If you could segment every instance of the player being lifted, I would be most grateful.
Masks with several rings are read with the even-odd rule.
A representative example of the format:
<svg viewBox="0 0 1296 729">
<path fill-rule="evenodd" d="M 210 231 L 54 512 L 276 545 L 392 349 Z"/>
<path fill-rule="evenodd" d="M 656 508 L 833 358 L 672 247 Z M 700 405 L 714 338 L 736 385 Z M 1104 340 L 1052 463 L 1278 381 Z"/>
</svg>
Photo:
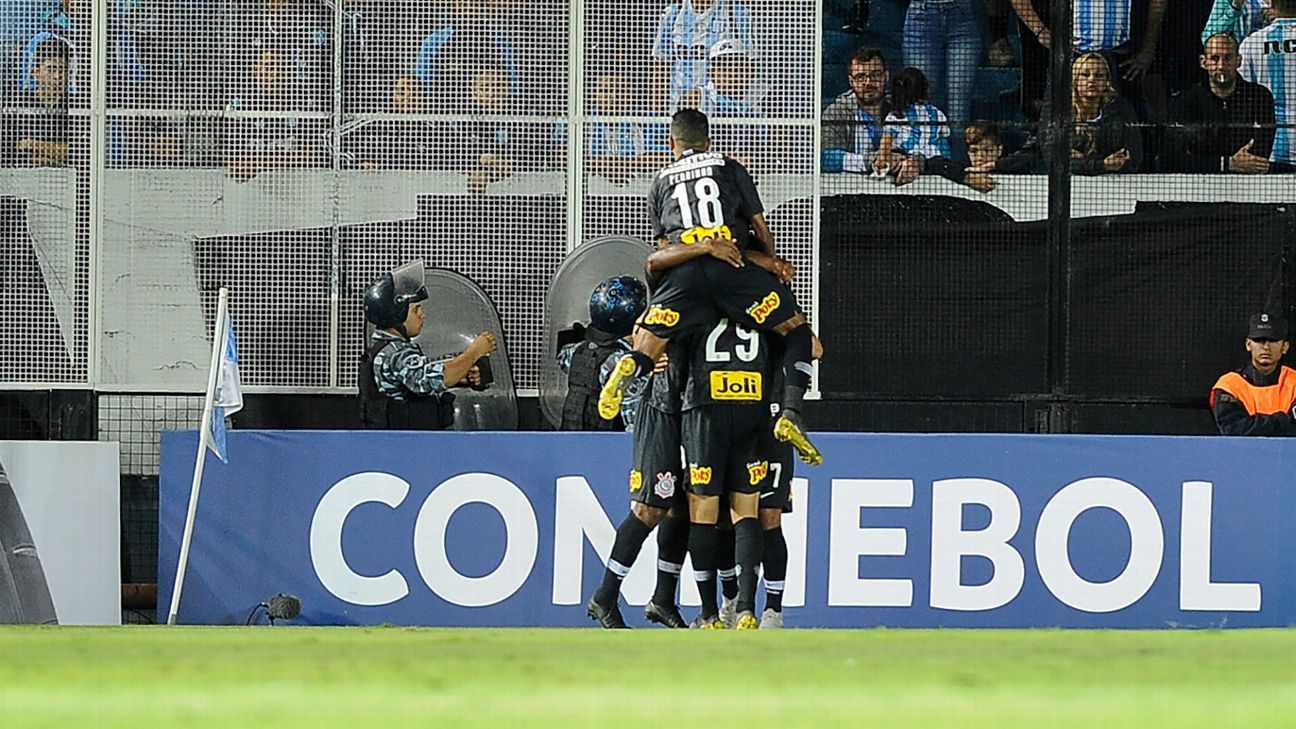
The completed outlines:
<svg viewBox="0 0 1296 729">
<path fill-rule="evenodd" d="M 643 326 L 649 334 L 640 338 L 634 351 L 622 358 L 600 393 L 599 412 L 604 419 L 616 418 L 625 391 L 636 377 L 652 370 L 668 339 L 714 324 L 718 313 L 747 328 L 773 332 L 783 338 L 786 377 L 781 412 L 772 430 L 777 439 L 791 443 L 802 459 L 813 466 L 822 462 L 822 456 L 802 429 L 800 413 L 812 373 L 813 334 L 788 285 L 760 265 L 745 265 L 756 257 L 743 255 L 751 227 L 766 256 L 762 261 L 790 281 L 790 265 L 775 257 L 773 237 L 764 218 L 764 210 L 749 173 L 738 161 L 710 150 L 708 117 L 693 109 L 682 109 L 672 117 L 669 143 L 676 160 L 661 171 L 649 191 L 649 214 L 658 248 L 674 247 L 672 265 L 652 293 Z"/>
</svg>

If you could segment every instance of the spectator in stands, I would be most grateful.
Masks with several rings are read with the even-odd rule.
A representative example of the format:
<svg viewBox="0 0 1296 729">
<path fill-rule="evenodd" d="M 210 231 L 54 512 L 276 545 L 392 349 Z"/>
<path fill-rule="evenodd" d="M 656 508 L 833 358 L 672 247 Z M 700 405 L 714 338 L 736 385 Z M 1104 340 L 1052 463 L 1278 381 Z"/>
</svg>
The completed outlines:
<svg viewBox="0 0 1296 729">
<path fill-rule="evenodd" d="M 761 104 L 769 88 L 759 80 L 756 59 L 749 48 L 736 39 L 725 39 L 713 46 L 709 53 L 709 79 L 702 88 L 702 98 L 698 109 L 709 116 L 730 117 L 761 117 L 765 115 Z"/>
<path fill-rule="evenodd" d="M 723 40 L 735 40 L 744 48 L 753 49 L 750 13 L 745 5 L 734 0 L 684 0 L 667 6 L 660 17 L 651 55 L 658 61 L 657 99 L 664 99 L 667 114 L 688 106 L 685 96 L 690 89 L 702 89 L 709 80 L 708 69 L 710 49 Z"/>
<path fill-rule="evenodd" d="M 892 81 L 891 106 L 892 110 L 887 116 L 874 167 L 877 172 L 899 166 L 905 158 L 923 160 L 937 157 L 950 158 L 950 130 L 944 113 L 929 102 L 929 87 L 926 77 L 920 69 L 910 67 L 902 70 Z"/>
<path fill-rule="evenodd" d="M 58 11 L 59 4 L 58 0 L 4 0 L 0 5 L 0 109 L 9 106 L 11 96 L 18 90 L 23 74 L 25 49 L 30 39 L 43 29 L 43 20 Z"/>
<path fill-rule="evenodd" d="M 430 97 L 444 100 L 445 111 L 464 111 L 478 72 L 488 69 L 504 69 L 509 93 L 515 95 L 521 93 L 521 80 L 512 38 L 498 25 L 500 19 L 487 12 L 485 7 L 475 0 L 453 0 L 449 20 L 423 39 L 415 61 L 414 76 L 420 80 Z"/>
<path fill-rule="evenodd" d="M 904 63 L 921 71 L 934 89 L 933 96 L 956 122 L 966 122 L 969 118 L 972 88 L 983 50 L 980 28 L 977 21 L 974 0 L 911 0 L 905 17 L 902 45 Z"/>
<path fill-rule="evenodd" d="M 1273 94 L 1276 122 L 1280 125 L 1296 125 L 1296 0 L 1271 0 L 1273 20 L 1269 27 L 1248 36 L 1241 44 L 1239 52 L 1242 64 L 1240 70 L 1243 78 L 1266 87 Z M 1270 158 L 1272 172 L 1296 172 L 1296 129 L 1285 127 L 1277 129 Z"/>
<path fill-rule="evenodd" d="M 236 74 L 231 83 L 230 96 L 245 96 L 254 93 L 259 89 L 238 71 L 249 57 L 255 58 L 269 49 L 284 55 L 282 93 L 292 99 L 298 110 L 325 109 L 331 107 L 332 51 L 332 11 L 317 0 L 241 0 L 242 4 L 235 16 L 235 36 L 228 45 L 231 54 L 226 67 Z"/>
<path fill-rule="evenodd" d="M 967 171 L 976 173 L 1027 174 L 1035 171 L 1039 161 L 1039 155 L 1031 150 L 1021 150 L 1005 155 L 1005 146 L 1002 132 L 998 125 L 989 121 L 978 121 L 969 125 L 963 133 L 971 164 Z"/>
<path fill-rule="evenodd" d="M 821 168 L 825 172 L 841 172 L 872 173 L 882 138 L 884 121 L 890 111 L 886 91 L 890 78 L 881 51 L 875 48 L 859 48 L 852 56 L 848 68 L 850 90 L 837 97 L 823 113 Z M 903 158 L 893 170 L 898 184 L 911 182 L 918 177 L 919 169 L 917 159 Z"/>
<path fill-rule="evenodd" d="M 1170 121 L 1178 125 L 1167 130 L 1165 168 L 1171 172 L 1210 173 L 1228 172 L 1262 174 L 1270 170 L 1269 157 L 1274 141 L 1274 98 L 1267 88 L 1240 78 L 1238 72 L 1241 63 L 1237 41 L 1231 34 L 1221 33 L 1208 38 L 1200 62 L 1208 78 L 1175 99 L 1171 106 Z"/>
<path fill-rule="evenodd" d="M 320 163 L 324 131 L 321 120 L 301 118 L 286 112 L 300 111 L 301 103 L 292 88 L 293 64 L 287 51 L 272 46 L 261 50 L 249 64 L 250 94 L 231 100 L 228 110 L 247 113 L 227 120 L 223 149 L 229 176 L 244 182 L 269 169 L 314 166 Z M 256 116 L 260 112 L 270 112 L 268 116 Z"/>
<path fill-rule="evenodd" d="M 1252 316 L 1245 347 L 1250 356 L 1250 362 L 1240 370 L 1221 376 L 1210 393 L 1210 405 L 1218 428 L 1223 435 L 1273 436 L 1296 436 L 1296 371 L 1281 365 L 1281 359 L 1289 350 L 1286 321 L 1276 314 L 1262 312 Z"/>
<path fill-rule="evenodd" d="M 1078 55 L 1101 53 L 1106 59 L 1109 67 L 1120 70 L 1120 76 L 1114 79 L 1121 94 L 1128 97 L 1133 88 L 1133 83 L 1139 80 L 1152 68 L 1161 31 L 1167 0 L 1148 0 L 1143 37 L 1136 50 L 1132 44 L 1131 33 L 1132 0 L 1074 0 L 1072 4 L 1072 32 L 1074 39 L 1074 52 Z M 1053 38 L 1048 26 L 1038 13 L 1030 0 L 1012 0 L 1014 8 L 1028 30 L 1046 48 L 1051 48 Z"/>
<path fill-rule="evenodd" d="M 1201 41 L 1204 46 L 1211 37 L 1221 34 L 1231 34 L 1239 43 L 1248 36 L 1266 26 L 1273 18 L 1273 12 L 1268 0 L 1214 0 L 1209 17 L 1201 33 Z"/>
<path fill-rule="evenodd" d="M 67 161 L 69 148 L 68 109 L 69 49 L 61 39 L 48 38 L 35 49 L 32 65 L 36 86 L 34 90 L 19 92 L 15 97 L 20 108 L 14 113 L 6 115 L 0 137 L 3 142 L 3 155 L 9 163 L 42 166 L 61 166 Z"/>
<path fill-rule="evenodd" d="M 340 131 L 342 147 L 341 162 L 347 168 L 371 169 L 423 170 L 449 166 L 441 158 L 440 148 L 448 134 L 439 130 L 437 124 L 424 120 L 399 121 L 395 120 L 358 120 L 343 124 Z M 426 95 L 419 80 L 412 75 L 405 75 L 396 79 L 390 94 L 390 108 L 382 110 L 402 114 L 421 114 L 426 112 Z"/>
<path fill-rule="evenodd" d="M 605 70 L 599 74 L 594 84 L 589 157 L 590 170 L 620 185 L 628 182 L 634 175 L 659 168 L 669 157 L 669 150 L 664 142 L 665 131 L 643 123 L 628 120 L 600 119 L 600 117 L 631 117 L 643 114 L 633 106 L 636 94 L 627 75 L 621 70 L 624 59 L 617 59 L 612 63 L 604 66 Z"/>
<path fill-rule="evenodd" d="M 1137 172 L 1142 164 L 1142 141 L 1133 107 L 1118 95 L 1112 83 L 1110 67 L 1105 57 L 1098 53 L 1088 53 L 1077 58 L 1072 65 L 1073 107 L 1075 124 L 1071 138 L 1072 173 L 1091 175 L 1121 172 Z"/>
</svg>

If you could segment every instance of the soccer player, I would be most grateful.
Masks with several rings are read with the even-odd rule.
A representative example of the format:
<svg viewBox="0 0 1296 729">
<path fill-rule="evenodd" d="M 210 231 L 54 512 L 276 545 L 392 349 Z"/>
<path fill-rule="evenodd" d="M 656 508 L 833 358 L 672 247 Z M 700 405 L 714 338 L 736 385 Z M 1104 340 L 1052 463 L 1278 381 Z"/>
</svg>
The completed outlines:
<svg viewBox="0 0 1296 729">
<path fill-rule="evenodd" d="M 770 367 L 769 349 L 761 333 L 724 318 L 695 346 L 683 395 L 682 438 L 689 470 L 689 549 L 703 606 L 694 627 L 723 627 L 716 604 L 716 586 L 713 578 L 719 535 L 716 525 L 723 496 L 727 496 L 734 530 L 734 554 L 738 571 L 735 628 L 756 629 L 755 600 L 763 544 L 758 512 L 762 491 L 769 481 L 770 464 L 765 452 L 769 422 L 767 393 Z"/>
<path fill-rule="evenodd" d="M 632 502 L 630 512 L 618 527 L 612 551 L 599 587 L 587 605 L 587 615 L 605 628 L 627 628 L 618 603 L 620 585 L 637 558 L 644 542 L 654 527 L 658 527 L 658 578 L 653 597 L 645 607 L 645 619 L 672 628 L 687 627 L 676 605 L 675 596 L 687 546 L 689 525 L 687 517 L 680 447 L 680 399 L 684 373 L 689 358 L 680 350 L 687 342 L 683 340 L 670 346 L 668 361 L 654 372 L 635 415 L 631 416 L 634 423 L 633 450 L 629 487 Z"/>
<path fill-rule="evenodd" d="M 667 271 L 653 293 L 643 327 L 649 332 L 630 355 L 623 357 L 602 390 L 599 403 L 600 416 L 613 419 L 632 379 L 650 370 L 670 338 L 705 327 L 720 312 L 738 324 L 781 336 L 785 347 L 784 363 L 788 378 L 774 432 L 777 439 L 792 443 L 803 460 L 816 466 L 823 457 L 803 431 L 800 413 L 813 369 L 810 361 L 815 338 L 788 285 L 760 265 L 748 265 L 743 253 L 750 225 L 768 258 L 775 260 L 773 237 L 764 218 L 764 210 L 749 173 L 741 164 L 723 154 L 709 151 L 709 126 L 705 114 L 685 108 L 673 115 L 669 142 L 675 161 L 660 172 L 649 193 L 650 218 L 658 248 L 681 243 L 675 250 L 682 262 Z"/>
</svg>

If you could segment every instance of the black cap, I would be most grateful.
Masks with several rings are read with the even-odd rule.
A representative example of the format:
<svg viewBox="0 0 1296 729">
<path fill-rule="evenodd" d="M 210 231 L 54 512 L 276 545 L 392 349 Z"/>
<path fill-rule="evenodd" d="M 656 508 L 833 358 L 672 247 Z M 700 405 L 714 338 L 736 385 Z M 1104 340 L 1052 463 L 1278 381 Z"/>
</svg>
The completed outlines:
<svg viewBox="0 0 1296 729">
<path fill-rule="evenodd" d="M 1255 314 L 1250 318 L 1248 338 L 1254 340 L 1287 340 L 1287 323 L 1281 316 L 1265 312 Z"/>
</svg>

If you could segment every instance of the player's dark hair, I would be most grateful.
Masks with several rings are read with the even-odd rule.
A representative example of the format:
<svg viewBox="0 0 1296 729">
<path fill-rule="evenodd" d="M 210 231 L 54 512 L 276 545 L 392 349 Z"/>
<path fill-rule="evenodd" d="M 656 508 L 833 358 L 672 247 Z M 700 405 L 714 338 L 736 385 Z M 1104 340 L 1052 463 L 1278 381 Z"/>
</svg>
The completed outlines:
<svg viewBox="0 0 1296 729">
<path fill-rule="evenodd" d="M 672 116 L 670 132 L 678 145 L 686 149 L 700 148 L 709 141 L 709 121 L 705 114 L 695 109 L 681 109 Z"/>
<path fill-rule="evenodd" d="M 964 133 L 965 143 L 970 146 L 986 141 L 999 146 L 1003 146 L 1001 129 L 992 121 L 979 120 L 967 126 Z"/>
<path fill-rule="evenodd" d="M 928 101 L 928 83 L 924 74 L 916 68 L 908 67 L 899 72 L 893 79 L 891 94 L 892 107 L 898 114 L 904 114 L 910 106 L 916 103 Z"/>
<path fill-rule="evenodd" d="M 885 59 L 881 50 L 874 47 L 860 47 L 853 53 L 848 62 L 848 66 L 852 63 L 858 63 L 863 64 L 875 60 L 881 61 L 885 67 Z"/>
<path fill-rule="evenodd" d="M 57 60 L 65 62 L 69 60 L 70 52 L 66 42 L 56 37 L 50 37 L 39 44 L 34 51 L 33 66 L 38 67 L 45 62 L 51 60 Z"/>
<path fill-rule="evenodd" d="M 1296 15 L 1296 0 L 1272 0 L 1272 6 L 1279 11 L 1289 16 Z"/>
</svg>

